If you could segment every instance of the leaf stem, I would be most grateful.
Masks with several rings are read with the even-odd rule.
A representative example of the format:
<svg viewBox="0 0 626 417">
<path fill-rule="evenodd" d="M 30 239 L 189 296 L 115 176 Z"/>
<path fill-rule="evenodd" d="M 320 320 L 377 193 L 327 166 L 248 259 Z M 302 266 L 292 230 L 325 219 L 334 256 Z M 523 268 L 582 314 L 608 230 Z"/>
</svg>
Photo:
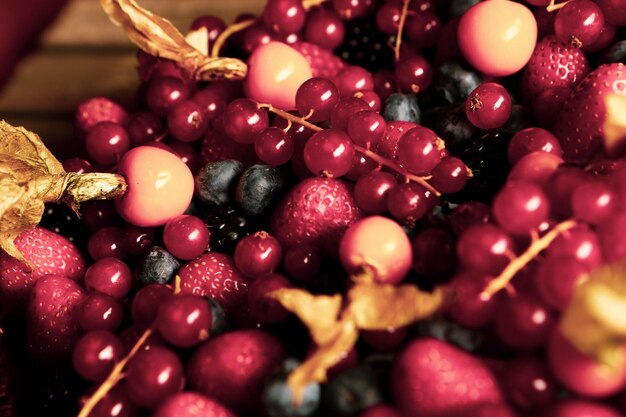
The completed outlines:
<svg viewBox="0 0 626 417">
<path fill-rule="evenodd" d="M 303 0 L 302 2 L 302 6 L 307 10 L 313 7 L 320 5 L 324 3 L 329 0 Z"/>
<path fill-rule="evenodd" d="M 402 8 L 398 26 L 398 30 L 395 42 L 394 52 L 395 60 L 399 62 L 400 56 L 400 51 L 402 40 L 402 36 L 410 3 L 411 0 L 404 0 L 403 6 Z"/>
<path fill-rule="evenodd" d="M 564 2 L 556 4 L 556 0 L 551 0 L 549 5 L 546 8 L 547 11 L 550 12 L 556 11 L 562 8 L 568 3 L 572 0 L 570 0 L 564 1 Z"/>
<path fill-rule="evenodd" d="M 240 22 L 231 24 L 219 35 L 211 49 L 211 57 L 215 58 L 219 58 L 220 51 L 227 39 L 235 33 L 244 30 L 253 25 L 257 20 L 253 18 L 246 20 Z"/>
<path fill-rule="evenodd" d="M 354 144 L 355 150 L 365 156 L 373 160 L 382 166 L 386 166 L 409 180 L 419 184 L 437 196 L 442 195 L 437 189 L 427 182 L 428 177 L 421 177 L 411 173 L 394 161 L 384 157 L 360 145 Z M 315 132 L 318 132 L 324 130 L 322 128 L 312 123 L 307 121 L 305 117 L 296 116 L 281 109 L 277 108 L 270 104 L 264 103 L 259 103 L 258 108 L 267 108 L 269 112 L 273 113 L 281 117 L 290 122 L 299 124 Z"/>
<path fill-rule="evenodd" d="M 556 225 L 547 233 L 542 237 L 532 242 L 526 250 L 520 255 L 512 260 L 501 273 L 488 284 L 481 294 L 481 298 L 489 298 L 499 291 L 505 288 L 517 273 L 534 259 L 544 250 L 560 235 L 564 232 L 577 226 L 577 222 L 573 220 L 566 220 Z"/>
</svg>

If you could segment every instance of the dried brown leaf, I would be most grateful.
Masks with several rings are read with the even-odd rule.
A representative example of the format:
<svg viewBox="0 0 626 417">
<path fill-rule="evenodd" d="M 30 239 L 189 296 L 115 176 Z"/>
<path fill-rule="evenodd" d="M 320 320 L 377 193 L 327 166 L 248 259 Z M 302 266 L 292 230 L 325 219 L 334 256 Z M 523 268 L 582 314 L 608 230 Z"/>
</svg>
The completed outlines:
<svg viewBox="0 0 626 417">
<path fill-rule="evenodd" d="M 412 285 L 396 286 L 372 283 L 354 286 L 348 293 L 348 303 L 347 312 L 360 330 L 383 330 L 401 327 L 429 317 L 438 311 L 450 297 L 451 293 L 443 288 L 438 288 L 432 293 L 424 292 Z"/>
<path fill-rule="evenodd" d="M 4 121 L 0 121 L 0 248 L 21 261 L 26 261 L 14 244 L 14 238 L 23 231 L 33 228 L 39 223 L 45 207 L 44 203 L 64 200 L 76 209 L 80 202 L 92 199 L 116 197 L 125 191 L 126 185 L 122 177 L 115 174 L 84 174 L 66 173 L 61 164 L 45 146 L 37 135 L 20 127 L 14 127 Z"/>
<path fill-rule="evenodd" d="M 246 64 L 240 60 L 232 58 L 209 57 L 206 51 L 201 51 L 192 46 L 171 22 L 146 10 L 138 5 L 134 0 L 99 0 L 103 9 L 113 23 L 123 28 L 131 41 L 140 48 L 151 55 L 176 61 L 183 68 L 195 79 L 201 80 L 230 79 L 241 79 L 245 77 L 247 70 Z"/>
<path fill-rule="evenodd" d="M 603 126 L 604 136 L 604 143 L 606 151 L 611 155 L 616 155 L 623 151 L 626 146 L 626 95 L 608 94 L 605 99 L 606 109 L 606 118 Z"/>
</svg>

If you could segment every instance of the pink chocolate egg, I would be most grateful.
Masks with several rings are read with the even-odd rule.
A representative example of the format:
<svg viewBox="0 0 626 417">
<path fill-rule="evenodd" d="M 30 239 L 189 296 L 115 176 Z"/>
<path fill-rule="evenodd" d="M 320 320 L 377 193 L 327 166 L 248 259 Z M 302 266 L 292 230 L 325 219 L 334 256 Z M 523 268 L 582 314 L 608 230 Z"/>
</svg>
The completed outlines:
<svg viewBox="0 0 626 417">
<path fill-rule="evenodd" d="M 122 158 L 118 167 L 118 173 L 126 178 L 128 185 L 128 189 L 125 195 L 115 201 L 117 210 L 121 217 L 128 222 L 141 227 L 151 227 L 163 225 L 173 218 L 182 214 L 190 204 L 194 189 L 194 181 L 192 173 L 184 162 L 176 155 L 165 150 L 150 146 L 140 146 L 129 151 Z"/>
<path fill-rule="evenodd" d="M 302 83 L 312 77 L 311 67 L 303 55 L 293 48 L 281 42 L 273 41 L 259 47 L 253 52 L 248 61 L 248 72 L 245 84 L 247 96 L 259 102 L 271 104 L 276 107 L 286 110 L 295 109 L 295 100 L 296 92 Z"/>
</svg>

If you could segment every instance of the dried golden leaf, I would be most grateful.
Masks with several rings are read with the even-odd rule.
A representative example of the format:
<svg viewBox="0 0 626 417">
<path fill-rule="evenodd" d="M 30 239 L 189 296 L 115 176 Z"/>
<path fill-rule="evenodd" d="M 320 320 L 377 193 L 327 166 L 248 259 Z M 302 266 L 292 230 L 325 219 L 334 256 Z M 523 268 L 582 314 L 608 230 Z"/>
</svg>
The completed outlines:
<svg viewBox="0 0 626 417">
<path fill-rule="evenodd" d="M 23 255 L 17 249 L 14 244 L 15 237 L 25 230 L 35 227 L 39 222 L 44 211 L 44 203 L 63 200 L 76 209 L 79 203 L 92 199 L 112 198 L 122 194 L 126 188 L 126 183 L 120 175 L 104 173 L 77 174 L 65 172 L 61 164 L 45 146 L 38 136 L 20 127 L 14 127 L 4 121 L 0 121 L 0 248 L 19 260 L 24 261 Z"/>
<path fill-rule="evenodd" d="M 355 284 L 349 291 L 347 305 L 342 305 L 342 295 L 315 296 L 302 289 L 282 289 L 269 294 L 281 303 L 284 307 L 298 316 L 308 328 L 317 346 L 315 353 L 311 356 L 289 376 L 288 383 L 294 393 L 295 402 L 298 403 L 306 386 L 313 382 L 325 382 L 328 369 L 337 363 L 352 349 L 358 338 L 358 330 L 374 330 L 391 329 L 405 326 L 415 321 L 429 317 L 441 308 L 452 296 L 451 291 L 445 288 L 438 288 L 432 293 L 422 292 L 414 286 L 406 285 L 398 287 L 373 283 L 371 271 L 366 271 L 352 278 Z"/>
<path fill-rule="evenodd" d="M 322 345 L 295 370 L 289 376 L 287 381 L 294 393 L 294 400 L 297 404 L 301 401 L 304 390 L 312 381 L 323 382 L 327 380 L 327 370 L 344 358 L 347 353 L 352 349 L 358 338 L 358 331 L 353 322 L 347 318 L 337 323 L 337 327 L 332 338 Z"/>
<path fill-rule="evenodd" d="M 347 313 L 352 318 L 359 329 L 366 330 L 385 330 L 405 326 L 413 322 L 427 318 L 437 312 L 451 296 L 450 290 L 438 288 L 432 293 L 420 291 L 416 286 L 408 285 L 396 286 L 372 283 L 356 285 L 349 291 Z"/>
<path fill-rule="evenodd" d="M 269 294 L 275 298 L 288 310 L 296 314 L 305 325 L 309 328 L 312 338 L 318 346 L 322 346 L 334 337 L 335 329 L 338 323 L 342 300 L 341 295 L 327 296 L 323 295 L 319 296 L 315 296 L 304 290 L 298 289 L 282 289 Z"/>
<path fill-rule="evenodd" d="M 626 338 L 626 264 L 618 264 L 605 266 L 593 272 L 589 278 L 578 285 L 571 303 L 562 316 L 560 325 L 563 333 L 568 340 L 582 352 L 594 357 L 609 365 L 621 364 L 624 359 L 621 351 Z"/>
<path fill-rule="evenodd" d="M 101 6 L 114 24 L 122 27 L 131 41 L 140 48 L 151 55 L 168 59 L 178 62 L 193 78 L 198 80 L 233 79 L 241 79 L 245 77 L 247 70 L 246 64 L 240 60 L 232 58 L 225 58 L 209 57 L 207 51 L 197 49 L 191 45 L 172 23 L 165 19 L 156 15 L 141 7 L 133 0 L 100 0 Z"/>
<path fill-rule="evenodd" d="M 615 155 L 624 149 L 626 145 L 626 96 L 613 94 L 608 94 L 605 99 L 606 110 L 607 114 L 603 127 L 604 135 L 604 143 L 606 151 L 611 155 Z"/>
</svg>

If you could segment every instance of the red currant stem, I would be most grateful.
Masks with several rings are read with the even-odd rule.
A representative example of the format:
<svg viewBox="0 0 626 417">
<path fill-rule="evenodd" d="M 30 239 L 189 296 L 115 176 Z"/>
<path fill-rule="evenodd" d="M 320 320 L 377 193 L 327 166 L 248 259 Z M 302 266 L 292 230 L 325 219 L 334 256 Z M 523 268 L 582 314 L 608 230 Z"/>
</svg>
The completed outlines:
<svg viewBox="0 0 626 417">
<path fill-rule="evenodd" d="M 313 7 L 318 6 L 322 4 L 328 0 L 303 0 L 302 2 L 302 6 L 307 10 Z"/>
<path fill-rule="evenodd" d="M 411 0 L 404 0 L 404 1 L 400 17 L 398 26 L 398 30 L 395 42 L 394 55 L 397 62 L 400 58 L 400 49 L 402 41 L 402 35 L 406 19 L 408 12 L 409 5 Z"/>
<path fill-rule="evenodd" d="M 115 365 L 105 381 L 103 381 L 96 391 L 89 397 L 81 409 L 77 417 L 88 417 L 92 410 L 97 404 L 110 390 L 114 388 L 117 383 L 124 378 L 123 371 L 127 364 L 137 353 L 142 347 L 146 341 L 151 335 L 153 332 L 154 323 L 153 326 L 147 328 L 133 346 L 126 356 Z M 181 290 L 181 279 L 179 275 L 176 275 L 174 282 L 174 294 L 179 294 Z"/>
<path fill-rule="evenodd" d="M 146 329 L 126 356 L 114 366 L 111 372 L 98 388 L 87 400 L 81 409 L 77 417 L 88 417 L 97 404 L 110 390 L 114 388 L 119 381 L 124 378 L 123 370 L 130 359 L 132 359 L 152 333 L 153 329 L 151 328 Z"/>
<path fill-rule="evenodd" d="M 509 283 L 517 273 L 534 259 L 544 250 L 561 234 L 577 225 L 576 221 L 572 220 L 566 220 L 556 225 L 547 233 L 542 237 L 532 242 L 522 254 L 512 260 L 501 273 L 488 284 L 481 294 L 481 298 L 489 298 L 502 289 L 507 287 Z"/>
<path fill-rule="evenodd" d="M 421 177 L 413 174 L 392 160 L 385 158 L 370 150 L 359 145 L 354 144 L 355 150 L 363 155 L 368 157 L 378 163 L 379 165 L 388 167 L 404 177 L 421 185 L 438 197 L 442 194 L 425 180 L 431 177 Z M 309 122 L 303 117 L 299 117 L 280 109 L 274 107 L 270 104 L 263 103 L 259 103 L 258 108 L 267 108 L 269 112 L 273 113 L 285 119 L 285 120 L 297 123 L 313 131 L 318 132 L 323 130 L 321 127 Z"/>
<path fill-rule="evenodd" d="M 547 11 L 550 12 L 556 11 L 562 8 L 568 3 L 572 0 L 570 0 L 564 1 L 564 2 L 556 4 L 556 0 L 551 0 L 549 5 L 546 8 Z"/>
<path fill-rule="evenodd" d="M 249 27 L 255 23 L 257 19 L 250 19 L 239 22 L 231 24 L 219 35 L 214 44 L 211 50 L 211 57 L 218 58 L 222 47 L 228 38 L 235 33 L 243 30 Z"/>
</svg>

